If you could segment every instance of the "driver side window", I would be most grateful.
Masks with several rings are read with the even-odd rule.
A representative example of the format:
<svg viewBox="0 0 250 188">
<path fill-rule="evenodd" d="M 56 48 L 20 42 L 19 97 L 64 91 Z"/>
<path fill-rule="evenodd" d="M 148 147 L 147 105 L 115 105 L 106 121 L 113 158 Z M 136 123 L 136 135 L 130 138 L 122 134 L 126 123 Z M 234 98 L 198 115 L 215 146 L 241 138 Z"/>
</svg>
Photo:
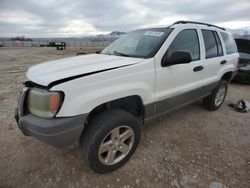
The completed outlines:
<svg viewBox="0 0 250 188">
<path fill-rule="evenodd" d="M 200 51 L 198 35 L 196 30 L 194 29 L 186 29 L 177 34 L 177 35 L 170 45 L 166 53 L 169 55 L 175 51 L 188 51 L 191 53 L 192 61 L 195 61 L 200 59 Z"/>
</svg>

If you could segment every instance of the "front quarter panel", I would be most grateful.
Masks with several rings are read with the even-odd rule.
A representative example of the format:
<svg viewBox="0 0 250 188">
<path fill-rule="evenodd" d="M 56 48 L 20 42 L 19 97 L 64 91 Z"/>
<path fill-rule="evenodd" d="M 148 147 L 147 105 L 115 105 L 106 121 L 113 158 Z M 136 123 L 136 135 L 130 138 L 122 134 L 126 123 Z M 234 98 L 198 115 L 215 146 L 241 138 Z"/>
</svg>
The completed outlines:
<svg viewBox="0 0 250 188">
<path fill-rule="evenodd" d="M 154 58 L 149 58 L 151 59 L 146 59 L 139 63 L 125 67 L 120 68 L 90 75 L 73 80 L 62 83 L 51 88 L 51 90 L 60 90 L 64 92 L 65 98 L 62 106 L 60 110 L 57 115 L 57 117 L 63 117 L 79 115 L 88 113 L 96 107 L 104 103 L 117 99 L 129 96 L 137 95 L 141 97 L 144 105 L 150 103 L 154 101 L 155 77 L 154 62 Z"/>
</svg>

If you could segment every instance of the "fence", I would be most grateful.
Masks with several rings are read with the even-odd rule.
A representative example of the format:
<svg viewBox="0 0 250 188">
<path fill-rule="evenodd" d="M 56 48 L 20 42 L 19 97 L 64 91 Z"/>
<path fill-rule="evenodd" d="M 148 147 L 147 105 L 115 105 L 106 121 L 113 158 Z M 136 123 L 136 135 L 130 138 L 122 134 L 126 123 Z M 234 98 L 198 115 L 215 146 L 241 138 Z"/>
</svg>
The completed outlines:
<svg viewBox="0 0 250 188">
<path fill-rule="evenodd" d="M 69 47 L 105 47 L 107 46 L 115 40 L 117 39 L 115 38 L 108 39 L 88 38 L 71 38 L 49 39 L 33 39 L 28 41 L 22 40 L 24 41 L 19 41 L 13 40 L 10 38 L 0 38 L 0 47 L 5 47 L 9 48 L 18 47 L 41 47 L 46 46 L 50 43 L 48 42 L 66 42 L 66 46 Z"/>
</svg>

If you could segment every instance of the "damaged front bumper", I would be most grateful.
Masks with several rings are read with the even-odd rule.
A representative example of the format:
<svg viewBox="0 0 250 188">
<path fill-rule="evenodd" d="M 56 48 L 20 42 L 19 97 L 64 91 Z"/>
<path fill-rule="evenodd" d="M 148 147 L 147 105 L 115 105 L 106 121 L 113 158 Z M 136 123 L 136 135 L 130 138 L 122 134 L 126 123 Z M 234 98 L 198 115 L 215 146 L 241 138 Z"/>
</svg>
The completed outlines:
<svg viewBox="0 0 250 188">
<path fill-rule="evenodd" d="M 64 147 L 69 146 L 79 141 L 81 135 L 84 129 L 84 123 L 87 117 L 87 114 L 79 115 L 80 116 L 66 117 L 42 118 L 31 114 L 26 112 L 24 107 L 27 94 L 29 89 L 27 87 L 23 87 L 20 92 L 20 96 L 18 102 L 18 106 L 15 110 L 15 118 L 19 128 L 23 133 L 24 135 L 28 136 L 32 136 L 48 144 L 58 147 Z"/>
</svg>

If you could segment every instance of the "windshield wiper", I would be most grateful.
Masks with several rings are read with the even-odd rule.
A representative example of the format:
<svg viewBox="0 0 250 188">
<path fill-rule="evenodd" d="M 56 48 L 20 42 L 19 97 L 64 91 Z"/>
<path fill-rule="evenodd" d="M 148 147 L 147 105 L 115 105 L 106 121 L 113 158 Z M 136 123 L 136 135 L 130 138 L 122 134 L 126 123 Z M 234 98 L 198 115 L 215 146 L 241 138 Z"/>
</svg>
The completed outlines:
<svg viewBox="0 0 250 188">
<path fill-rule="evenodd" d="M 131 55 L 125 54 L 120 52 L 114 51 L 114 54 L 126 57 L 129 57 Z"/>
</svg>

